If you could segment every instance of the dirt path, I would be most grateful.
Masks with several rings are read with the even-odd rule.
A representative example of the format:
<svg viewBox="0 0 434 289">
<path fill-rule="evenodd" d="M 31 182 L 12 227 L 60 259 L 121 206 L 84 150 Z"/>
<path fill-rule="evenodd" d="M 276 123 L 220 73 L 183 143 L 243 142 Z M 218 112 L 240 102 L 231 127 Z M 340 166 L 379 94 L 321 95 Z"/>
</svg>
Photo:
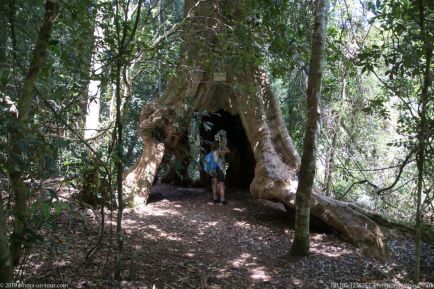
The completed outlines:
<svg viewBox="0 0 434 289">
<path fill-rule="evenodd" d="M 98 240 L 98 211 L 72 209 L 58 216 L 53 227 L 46 229 L 47 236 L 51 236 L 49 246 L 44 243 L 33 248 L 23 275 L 23 283 L 66 283 L 71 288 L 150 288 L 202 288 L 346 288 L 335 284 L 355 282 L 365 283 L 362 288 L 368 288 L 369 283 L 395 284 L 399 288 L 411 288 L 403 284 L 409 283 L 412 267 L 413 244 L 412 240 L 394 238 L 389 240 L 392 258 L 386 265 L 361 256 L 357 249 L 331 235 L 316 233 L 312 235 L 312 254 L 307 258 L 289 261 L 287 255 L 293 234 L 289 224 L 289 218 L 281 205 L 252 199 L 247 192 L 235 191 L 228 193 L 228 205 L 213 204 L 210 200 L 210 194 L 202 189 L 186 189 L 162 185 L 153 189 L 153 198 L 149 205 L 125 210 L 123 226 L 125 230 L 123 275 L 126 281 L 115 283 L 111 280 L 114 252 L 110 247 L 110 241 L 114 247 L 114 218 L 106 223 L 106 236 L 100 248 L 88 261 L 84 262 L 86 253 Z M 424 268 L 424 281 L 434 283 L 431 268 Z M 424 244 L 424 250 L 428 250 L 434 244 Z"/>
</svg>

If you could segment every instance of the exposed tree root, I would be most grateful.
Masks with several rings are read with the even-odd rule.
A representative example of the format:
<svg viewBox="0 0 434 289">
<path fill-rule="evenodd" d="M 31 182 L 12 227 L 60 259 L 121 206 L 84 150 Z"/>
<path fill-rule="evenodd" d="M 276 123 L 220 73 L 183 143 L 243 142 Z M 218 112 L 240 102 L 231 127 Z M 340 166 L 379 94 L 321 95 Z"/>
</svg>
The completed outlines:
<svg viewBox="0 0 434 289">
<path fill-rule="evenodd" d="M 140 195 L 147 201 L 152 184 L 165 152 L 177 148 L 191 119 L 192 111 L 202 112 L 223 110 L 239 117 L 255 159 L 254 178 L 250 185 L 250 190 L 254 197 L 280 201 L 290 207 L 294 207 L 295 193 L 297 184 L 296 177 L 300 164 L 300 157 L 286 129 L 277 100 L 270 87 L 264 70 L 259 67 L 246 63 L 243 69 L 231 67 L 226 68 L 226 82 L 212 81 L 211 73 L 206 73 L 199 60 L 194 63 L 199 51 L 192 48 L 193 43 L 188 47 L 183 47 L 180 62 L 189 64 L 191 68 L 179 72 L 177 77 L 173 78 L 168 85 L 166 94 L 153 103 L 146 106 L 141 115 L 140 124 L 142 138 L 144 142 L 144 150 L 142 156 L 131 170 L 126 173 L 124 183 L 127 193 Z M 311 214 L 335 229 L 346 239 L 363 250 L 368 255 L 384 260 L 388 255 L 381 228 L 367 215 L 343 202 L 332 199 L 318 193 L 313 193 L 311 203 Z M 204 2 L 201 13 L 210 13 L 213 9 L 208 2 Z M 204 22 L 200 25 L 211 25 Z"/>
</svg>

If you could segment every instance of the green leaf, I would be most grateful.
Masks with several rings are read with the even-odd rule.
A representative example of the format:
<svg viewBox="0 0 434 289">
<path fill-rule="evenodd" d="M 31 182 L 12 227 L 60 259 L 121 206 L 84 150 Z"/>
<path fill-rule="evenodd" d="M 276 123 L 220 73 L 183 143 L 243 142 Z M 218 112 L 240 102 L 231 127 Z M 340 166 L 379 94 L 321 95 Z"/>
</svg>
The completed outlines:
<svg viewBox="0 0 434 289">
<path fill-rule="evenodd" d="M 43 203 L 42 208 L 42 213 L 45 219 L 48 219 L 50 217 L 51 207 L 48 203 Z"/>
<path fill-rule="evenodd" d="M 55 202 L 53 205 L 53 207 L 56 213 L 57 214 L 61 213 L 62 209 L 66 206 L 63 205 L 65 204 L 60 202 Z"/>
</svg>

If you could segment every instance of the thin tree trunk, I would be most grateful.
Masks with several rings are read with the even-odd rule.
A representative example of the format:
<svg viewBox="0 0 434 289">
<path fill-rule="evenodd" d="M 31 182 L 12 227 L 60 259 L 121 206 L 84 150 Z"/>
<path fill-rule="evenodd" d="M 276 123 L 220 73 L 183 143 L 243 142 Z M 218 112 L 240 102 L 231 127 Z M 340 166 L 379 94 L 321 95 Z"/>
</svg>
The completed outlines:
<svg viewBox="0 0 434 289">
<path fill-rule="evenodd" d="M 332 141 L 327 160 L 326 161 L 326 169 L 324 179 L 324 192 L 326 196 L 330 196 L 331 192 L 332 178 L 334 170 L 335 154 L 339 126 L 340 122 L 340 118 L 338 113 L 333 109 L 331 117 L 332 124 L 331 125 L 331 129 L 333 132 Z M 346 70 L 343 77 L 340 95 L 340 99 L 343 100 L 346 98 Z"/>
<path fill-rule="evenodd" d="M 91 57 L 91 63 L 90 80 L 88 86 L 88 99 L 86 109 L 86 115 L 84 137 L 85 139 L 93 137 L 98 132 L 100 111 L 101 86 L 101 82 L 99 76 L 102 65 L 101 57 L 103 50 L 99 43 L 99 39 L 104 37 L 103 30 L 101 26 L 102 18 L 102 12 L 99 8 L 95 16 L 95 20 L 93 36 L 94 46 Z"/>
<path fill-rule="evenodd" d="M 9 8 L 6 0 L 0 4 L 0 91 L 3 91 L 4 87 L 7 82 L 9 70 L 6 56 L 7 56 L 6 52 L 8 49 L 8 23 L 7 19 L 8 19 L 7 15 Z"/>
<path fill-rule="evenodd" d="M 335 155 L 339 128 L 339 124 L 340 118 L 334 110 L 331 117 L 332 119 L 332 123 L 330 129 L 332 133 L 332 139 L 326 161 L 325 169 L 324 182 L 324 192 L 326 196 L 331 196 L 332 186 L 332 182 L 334 170 L 335 162 Z"/>
<path fill-rule="evenodd" d="M 123 175 L 122 152 L 123 148 L 122 141 L 122 131 L 121 108 L 121 84 L 120 80 L 121 76 L 121 69 L 122 65 L 118 59 L 119 62 L 116 68 L 116 123 L 117 149 L 116 169 L 117 195 L 118 199 L 117 228 L 117 246 L 116 263 L 115 280 L 121 280 L 122 254 L 123 244 L 122 223 L 123 205 L 122 180 L 123 182 L 122 173 Z"/>
<path fill-rule="evenodd" d="M 117 215 L 116 238 L 117 246 L 114 278 L 117 280 L 121 280 L 122 259 L 123 241 L 122 226 L 123 202 L 122 166 L 123 168 L 122 159 L 122 131 L 121 108 L 121 74 L 123 63 L 123 54 L 125 34 L 121 36 L 121 30 L 119 20 L 120 15 L 119 13 L 120 5 L 118 1 L 116 1 L 116 27 L 118 51 L 116 62 L 115 78 L 116 114 L 116 121 L 115 132 L 117 145 L 116 146 L 116 155 L 117 157 L 115 161 L 116 171 L 117 197 L 118 204 L 117 211 Z M 124 25 L 128 25 L 125 22 Z"/>
<path fill-rule="evenodd" d="M 12 48 L 12 56 L 14 65 L 20 65 L 20 63 L 18 59 L 18 52 L 16 36 L 15 21 L 16 8 L 15 5 L 15 0 L 11 0 L 10 2 L 9 0 L 9 17 L 10 33 Z"/>
<path fill-rule="evenodd" d="M 327 187 L 327 182 L 329 178 L 330 172 L 330 166 L 332 150 L 332 146 L 333 145 L 329 144 L 330 146 L 326 152 L 325 157 L 324 171 L 323 190 L 326 196 L 328 196 Z M 327 123 L 329 130 L 333 132 L 333 134 L 332 139 L 334 135 L 333 127 L 333 124 L 331 124 Z"/>
<path fill-rule="evenodd" d="M 332 177 L 334 171 L 334 167 L 335 153 L 337 141 L 337 126 L 339 126 L 335 123 L 333 127 L 333 133 L 332 142 L 330 150 L 329 158 L 326 171 L 325 184 L 325 195 L 330 197 L 331 193 Z"/>
<path fill-rule="evenodd" d="M 6 218 L 4 209 L 3 200 L 0 200 L 0 269 L 1 267 L 0 274 L 0 284 L 5 283 L 11 282 L 13 278 L 13 267 L 9 249 L 8 244 L 8 238 L 6 228 Z"/>
<path fill-rule="evenodd" d="M 45 61 L 46 50 L 47 50 L 53 22 L 57 14 L 57 3 L 51 0 L 47 0 L 45 6 L 45 14 L 43 24 L 40 29 L 38 39 L 33 54 L 29 70 L 25 78 L 20 98 L 18 100 L 18 108 L 19 114 L 17 122 L 20 129 L 11 131 L 11 151 L 8 159 L 10 168 L 9 177 L 15 197 L 15 205 L 13 210 L 14 218 L 14 229 L 13 234 L 14 238 L 11 239 L 10 248 L 12 260 L 14 265 L 18 264 L 20 257 L 21 247 L 23 243 L 27 218 L 28 189 L 23 180 L 21 168 L 16 159 L 22 158 L 23 151 L 20 145 L 26 138 L 26 132 L 29 121 L 29 116 L 31 108 L 31 102 L 33 89 L 37 76 Z"/>
<path fill-rule="evenodd" d="M 164 0 L 159 0 L 158 5 L 158 22 L 160 26 L 160 28 L 158 31 L 159 36 L 165 32 L 159 30 L 163 28 L 161 28 L 163 23 L 163 5 L 162 1 Z M 158 59 L 158 84 L 157 82 L 158 90 L 158 97 L 161 97 L 162 95 L 162 74 L 161 69 L 162 69 L 160 57 Z"/>
<path fill-rule="evenodd" d="M 129 1 L 124 9 L 125 16 L 122 29 L 119 22 L 120 16 L 119 10 L 121 6 L 117 0 L 115 3 L 116 15 L 115 22 L 117 41 L 117 54 L 115 76 L 116 112 L 116 129 L 115 129 L 117 141 L 116 152 L 117 156 L 115 161 L 116 165 L 117 197 L 118 201 L 117 222 L 117 248 L 115 270 L 114 276 L 116 280 L 121 280 L 122 259 L 123 245 L 122 219 L 124 203 L 123 196 L 123 135 L 122 110 L 121 81 L 122 75 L 125 85 L 125 95 L 131 95 L 131 84 L 130 86 L 127 67 L 131 62 L 126 53 L 129 45 L 133 42 L 140 18 L 143 1 L 139 0 L 137 4 L 136 16 L 133 27 L 129 35 L 128 34 L 128 23 L 132 18 L 134 10 L 129 10 Z"/>
<path fill-rule="evenodd" d="M 295 255 L 307 255 L 309 252 L 309 233 L 310 211 L 310 202 L 316 167 L 316 160 L 317 146 L 320 129 L 319 125 L 320 117 L 321 83 L 322 75 L 323 59 L 325 47 L 328 6 L 328 0 L 317 0 L 315 18 L 314 30 L 312 38 L 311 57 L 307 95 L 308 115 L 304 139 L 303 151 L 300 170 L 298 187 L 296 193 L 296 206 L 295 235 L 291 250 L 291 253 Z"/>
<path fill-rule="evenodd" d="M 425 65 L 425 69 L 423 77 L 423 85 L 421 94 L 419 115 L 420 119 L 418 138 L 417 165 L 418 170 L 417 187 L 417 199 L 415 241 L 416 245 L 415 256 L 415 266 L 414 281 L 418 284 L 420 277 L 420 251 L 421 235 L 422 215 L 421 208 L 423 184 L 426 139 L 430 137 L 427 133 L 427 108 L 429 96 L 429 90 L 432 86 L 431 62 L 433 49 L 432 44 L 426 34 L 425 11 L 424 0 L 418 0 L 419 12 L 419 22 L 422 38 L 424 44 L 426 61 Z"/>
</svg>

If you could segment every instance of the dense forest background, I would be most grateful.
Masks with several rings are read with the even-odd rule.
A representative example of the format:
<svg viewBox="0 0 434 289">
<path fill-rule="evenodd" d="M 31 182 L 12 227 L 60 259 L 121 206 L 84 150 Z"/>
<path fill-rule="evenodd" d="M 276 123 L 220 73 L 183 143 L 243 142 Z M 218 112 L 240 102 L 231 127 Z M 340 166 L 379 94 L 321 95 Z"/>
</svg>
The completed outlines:
<svg viewBox="0 0 434 289">
<path fill-rule="evenodd" d="M 53 182 L 73 190 L 78 196 L 73 202 L 112 212 L 132 205 L 132 199 L 120 199 L 116 194 L 123 172 L 140 157 L 143 147 L 139 132 L 139 117 L 143 106 L 164 94 L 169 79 L 175 76 L 182 42 L 198 36 L 189 34 L 184 28 L 194 15 L 194 10 L 185 16 L 182 0 L 101 0 L 43 1 L 7 0 L 0 3 L 0 178 L 1 182 L 0 235 L 3 280 L 11 280 L 13 268 L 25 263 L 33 245 L 51 239 L 44 233 L 54 225 L 55 215 L 73 209 L 52 186 Z M 322 88 L 321 127 L 315 184 L 327 196 L 357 204 L 362 207 L 385 215 L 391 221 L 412 229 L 417 220 L 426 236 L 433 233 L 434 214 L 432 58 L 434 22 L 433 1 L 355 0 L 337 0 L 330 3 Z M 266 70 L 282 111 L 286 126 L 298 150 L 302 153 L 304 130 L 307 116 L 306 95 L 315 5 L 315 1 L 246 0 L 240 10 L 249 13 L 247 23 L 232 22 L 229 36 L 223 32 L 218 46 L 212 48 L 215 54 L 207 55 L 209 64 L 215 71 L 229 63 L 233 64 L 254 56 L 254 61 Z M 189 126 L 189 141 L 192 152 L 187 176 L 179 175 L 189 187 L 199 181 L 203 153 L 200 149 L 199 114 Z M 176 156 L 168 154 L 159 171 L 159 181 L 177 162 Z M 11 253 L 12 263 L 3 262 Z"/>
</svg>

